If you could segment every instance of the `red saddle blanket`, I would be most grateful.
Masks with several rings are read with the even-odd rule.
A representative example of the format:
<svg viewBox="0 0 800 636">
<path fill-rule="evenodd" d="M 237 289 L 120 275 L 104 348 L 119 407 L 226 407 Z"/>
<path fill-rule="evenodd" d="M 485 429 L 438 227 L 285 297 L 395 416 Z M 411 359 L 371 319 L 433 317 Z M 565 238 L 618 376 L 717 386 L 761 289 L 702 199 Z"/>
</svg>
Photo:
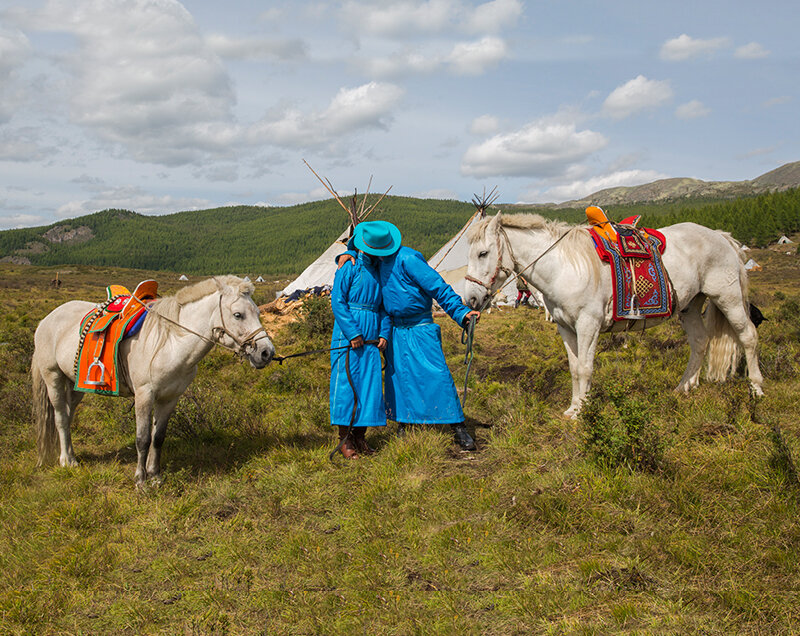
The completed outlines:
<svg viewBox="0 0 800 636">
<path fill-rule="evenodd" d="M 146 315 L 148 304 L 156 299 L 157 285 L 156 281 L 145 281 L 140 283 L 132 294 L 124 286 L 112 285 L 107 288 L 108 299 L 87 314 L 82 320 L 80 329 L 81 337 L 75 363 L 75 390 L 110 395 L 119 395 L 118 350 L 120 342 L 125 338 L 133 335 L 140 329 Z"/>
<path fill-rule="evenodd" d="M 666 247 L 665 237 L 655 229 L 639 229 L 629 225 L 616 225 L 616 240 L 610 240 L 593 229 L 589 229 L 599 257 L 611 266 L 613 296 L 612 301 L 612 315 L 614 321 L 648 318 L 667 317 L 672 314 L 672 289 L 661 259 L 661 255 Z"/>
</svg>

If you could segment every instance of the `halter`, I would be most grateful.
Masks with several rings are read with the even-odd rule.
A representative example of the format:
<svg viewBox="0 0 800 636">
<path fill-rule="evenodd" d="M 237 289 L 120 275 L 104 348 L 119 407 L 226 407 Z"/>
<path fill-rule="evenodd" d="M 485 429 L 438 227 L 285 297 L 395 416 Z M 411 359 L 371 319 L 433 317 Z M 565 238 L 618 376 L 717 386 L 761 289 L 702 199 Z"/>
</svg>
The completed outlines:
<svg viewBox="0 0 800 636">
<path fill-rule="evenodd" d="M 245 347 L 249 346 L 255 349 L 255 342 L 263 337 L 269 337 L 262 325 L 253 331 L 240 341 L 226 328 L 222 310 L 222 293 L 220 293 L 219 304 L 221 327 L 214 327 L 211 332 L 215 334 L 214 343 L 231 350 L 238 355 L 243 355 Z M 234 349 L 221 343 L 220 339 L 223 334 L 231 338 L 238 347 L 238 349 Z"/>
<path fill-rule="evenodd" d="M 517 262 L 514 256 L 512 248 L 505 229 L 501 226 L 496 235 L 496 243 L 498 255 L 498 260 L 495 270 L 488 283 L 488 284 L 478 279 L 468 275 L 465 276 L 465 280 L 475 283 L 485 288 L 490 295 L 492 292 L 492 288 L 495 283 L 501 271 L 508 277 L 514 276 L 514 270 L 503 265 L 503 244 L 500 237 L 501 233 L 505 239 L 505 244 L 508 248 L 514 268 L 516 268 Z"/>
</svg>

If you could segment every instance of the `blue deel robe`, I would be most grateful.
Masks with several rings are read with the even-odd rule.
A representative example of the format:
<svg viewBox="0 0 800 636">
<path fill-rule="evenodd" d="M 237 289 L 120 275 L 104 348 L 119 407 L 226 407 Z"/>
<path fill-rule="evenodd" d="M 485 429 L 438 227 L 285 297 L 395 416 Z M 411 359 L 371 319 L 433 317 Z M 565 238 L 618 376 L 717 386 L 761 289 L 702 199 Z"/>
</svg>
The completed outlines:
<svg viewBox="0 0 800 636">
<path fill-rule="evenodd" d="M 369 256 L 359 252 L 353 254 L 356 260 L 355 264 L 348 262 L 337 270 L 331 295 L 331 302 L 335 320 L 331 343 L 332 348 L 349 345 L 350 341 L 360 335 L 366 340 L 376 340 L 380 337 L 390 340 L 391 325 L 388 317 L 381 307 L 381 292 L 379 284 L 377 267 L 372 263 Z M 376 345 L 365 345 L 357 349 L 335 349 L 331 351 L 330 406 L 331 425 L 350 425 L 354 403 L 354 391 L 348 379 L 346 368 L 349 353 L 349 368 L 357 396 L 356 416 L 353 426 L 386 426 L 386 414 L 382 386 L 382 362 L 380 352 Z"/>
<path fill-rule="evenodd" d="M 403 423 L 434 424 L 447 424 L 464 422 L 464 417 L 457 390 L 442 351 L 441 328 L 432 319 L 433 298 L 453 320 L 462 326 L 469 309 L 458 295 L 428 263 L 419 252 L 407 247 L 401 247 L 394 255 L 382 258 L 379 268 L 383 306 L 392 321 L 392 329 L 386 356 L 386 405 L 388 418 Z"/>
</svg>

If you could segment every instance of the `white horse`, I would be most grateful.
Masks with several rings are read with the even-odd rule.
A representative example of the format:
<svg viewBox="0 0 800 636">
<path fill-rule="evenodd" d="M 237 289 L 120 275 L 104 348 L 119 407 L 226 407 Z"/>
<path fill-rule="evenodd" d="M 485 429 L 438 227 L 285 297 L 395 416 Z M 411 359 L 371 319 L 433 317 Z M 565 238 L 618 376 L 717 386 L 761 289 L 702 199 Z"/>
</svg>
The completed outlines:
<svg viewBox="0 0 800 636">
<path fill-rule="evenodd" d="M 138 460 L 135 476 L 137 487 L 143 485 L 148 477 L 160 484 L 160 457 L 168 420 L 178 400 L 196 375 L 198 363 L 217 343 L 247 358 L 254 368 L 263 368 L 272 360 L 275 350 L 260 321 L 258 308 L 252 299 L 253 284 L 232 276 L 209 279 L 181 289 L 173 296 L 165 297 L 152 304 L 139 334 L 121 341 L 118 357 L 121 396 L 134 396 L 136 421 L 136 444 Z M 77 464 L 72 445 L 70 427 L 77 406 L 85 393 L 75 390 L 75 361 L 79 345 L 81 320 L 96 304 L 75 300 L 57 307 L 40 322 L 35 333 L 35 347 L 31 365 L 34 416 L 40 465 L 53 461 L 60 443 L 60 466 L 72 466 Z"/>
<path fill-rule="evenodd" d="M 538 215 L 503 215 L 499 213 L 474 225 L 469 235 L 470 249 L 464 300 L 472 307 L 478 307 L 514 273 L 520 273 L 543 294 L 545 305 L 551 314 L 565 343 L 572 380 L 572 402 L 564 414 L 575 419 L 590 386 L 596 347 L 600 332 L 619 331 L 629 327 L 628 321 L 612 321 L 612 284 L 610 267 L 599 259 L 586 226 L 573 226 L 557 221 L 548 221 Z M 739 244 L 727 233 L 710 229 L 694 223 L 681 223 L 660 229 L 667 241 L 662 260 L 673 287 L 673 305 L 687 334 L 691 352 L 687 368 L 676 390 L 687 392 L 698 384 L 704 356 L 708 353 L 708 379 L 721 381 L 734 371 L 740 355 L 739 344 L 744 349 L 751 388 L 754 394 L 762 395 L 762 378 L 758 362 L 756 329 L 749 318 L 747 295 L 748 280 Z M 656 324 L 664 319 L 634 320 L 636 330 Z"/>
</svg>

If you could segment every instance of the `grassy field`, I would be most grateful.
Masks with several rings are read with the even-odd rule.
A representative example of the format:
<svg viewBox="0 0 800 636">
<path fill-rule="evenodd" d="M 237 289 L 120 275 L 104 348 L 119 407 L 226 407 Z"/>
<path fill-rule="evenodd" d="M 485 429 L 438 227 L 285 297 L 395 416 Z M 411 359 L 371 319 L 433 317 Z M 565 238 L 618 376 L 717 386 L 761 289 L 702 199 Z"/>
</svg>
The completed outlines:
<svg viewBox="0 0 800 636">
<path fill-rule="evenodd" d="M 37 469 L 30 415 L 28 368 L 35 325 L 51 309 L 70 298 L 102 299 L 108 282 L 133 285 L 152 273 L 80 267 L 61 272 L 62 288 L 49 288 L 54 268 L 0 266 L 0 634 L 656 634 L 800 633 L 800 575 L 798 373 L 800 369 L 800 264 L 796 255 L 754 250 L 764 269 L 751 275 L 751 297 L 770 319 L 759 328 L 766 397 L 754 404 L 741 377 L 722 385 L 704 384 L 689 397 L 673 393 L 689 354 L 682 331 L 676 321 L 642 334 L 601 338 L 593 398 L 582 422 L 565 421 L 560 414 L 569 404 L 570 386 L 565 352 L 553 326 L 534 309 L 494 311 L 480 322 L 466 411 L 479 445 L 478 453 L 459 454 L 447 435 L 427 428 L 396 439 L 393 426 L 368 433 L 379 453 L 355 462 L 328 461 L 335 438 L 327 422 L 328 361 L 325 355 L 252 370 L 221 350 L 210 353 L 171 421 L 164 452 L 165 484 L 142 492 L 134 490 L 134 421 L 131 400 L 88 396 L 79 407 L 73 437 L 80 467 Z M 280 354 L 326 345 L 302 323 L 272 333 Z M 441 319 L 445 350 L 458 385 L 463 381 L 461 334 L 452 322 Z M 162 294 L 173 292 L 179 283 L 161 273 Z M 272 288 L 258 287 L 257 302 L 271 300 Z"/>
</svg>

